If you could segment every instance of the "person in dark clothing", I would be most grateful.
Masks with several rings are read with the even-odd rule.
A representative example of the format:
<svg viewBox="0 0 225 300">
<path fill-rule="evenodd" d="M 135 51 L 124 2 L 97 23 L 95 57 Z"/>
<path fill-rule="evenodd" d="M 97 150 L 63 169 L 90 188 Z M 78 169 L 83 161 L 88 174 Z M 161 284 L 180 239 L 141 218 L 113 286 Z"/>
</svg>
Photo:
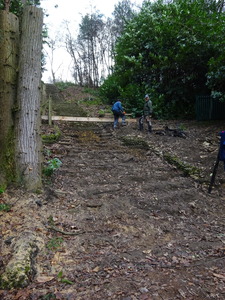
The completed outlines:
<svg viewBox="0 0 225 300">
<path fill-rule="evenodd" d="M 146 95 L 145 96 L 145 101 L 143 109 L 143 114 L 141 118 L 139 120 L 139 130 L 143 130 L 144 128 L 144 123 L 146 122 L 148 127 L 148 131 L 151 132 L 152 132 L 151 116 L 152 114 L 153 109 L 152 106 L 152 101 L 150 99 L 148 94 Z"/>
<path fill-rule="evenodd" d="M 117 126 L 119 121 L 120 116 L 122 119 L 122 125 L 126 125 L 126 121 L 125 112 L 120 100 L 118 100 L 113 104 L 112 109 L 112 110 L 114 117 L 114 130 Z"/>
</svg>

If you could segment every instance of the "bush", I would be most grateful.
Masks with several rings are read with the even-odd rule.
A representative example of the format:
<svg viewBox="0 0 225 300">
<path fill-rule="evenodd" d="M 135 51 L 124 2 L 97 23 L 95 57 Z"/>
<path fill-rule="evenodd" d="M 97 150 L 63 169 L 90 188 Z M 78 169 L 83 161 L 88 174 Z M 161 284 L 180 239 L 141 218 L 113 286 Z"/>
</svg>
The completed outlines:
<svg viewBox="0 0 225 300">
<path fill-rule="evenodd" d="M 11 209 L 11 205 L 10 204 L 0 203 L 0 211 L 9 212 Z"/>
<path fill-rule="evenodd" d="M 119 85 L 116 77 L 112 75 L 110 75 L 104 82 L 99 89 L 100 96 L 105 99 L 108 99 L 108 103 L 111 104 L 118 98 L 120 94 L 119 89 Z"/>
<path fill-rule="evenodd" d="M 55 170 L 59 168 L 60 167 L 62 163 L 58 158 L 53 158 L 55 159 L 52 159 L 47 162 L 47 166 L 43 169 L 43 174 L 46 176 L 51 176 Z"/>
</svg>

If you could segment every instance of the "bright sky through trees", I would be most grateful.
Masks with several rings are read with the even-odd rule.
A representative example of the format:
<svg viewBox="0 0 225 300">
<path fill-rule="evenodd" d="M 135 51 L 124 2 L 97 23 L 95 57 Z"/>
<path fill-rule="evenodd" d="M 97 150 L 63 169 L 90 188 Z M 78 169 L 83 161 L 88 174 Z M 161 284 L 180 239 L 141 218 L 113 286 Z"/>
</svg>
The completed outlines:
<svg viewBox="0 0 225 300">
<path fill-rule="evenodd" d="M 86 14 L 98 11 L 103 14 L 107 17 L 111 17 L 115 5 L 122 1 L 114 0 L 104 0 L 106 1 L 98 0 L 41 0 L 41 5 L 46 15 L 44 21 L 48 28 L 48 34 L 51 39 L 62 39 L 65 32 L 65 21 L 69 22 L 70 29 L 75 35 L 78 30 L 78 26 L 81 20 L 81 16 L 83 16 Z M 54 66 L 58 76 L 65 81 L 72 80 L 70 70 L 70 56 L 63 47 L 54 51 Z M 51 76 L 50 72 L 49 59 L 46 59 L 46 67 L 48 70 L 43 73 L 42 80 L 47 82 Z M 133 0 L 131 2 L 141 6 L 143 0 Z M 46 46 L 44 50 L 48 51 Z"/>
</svg>

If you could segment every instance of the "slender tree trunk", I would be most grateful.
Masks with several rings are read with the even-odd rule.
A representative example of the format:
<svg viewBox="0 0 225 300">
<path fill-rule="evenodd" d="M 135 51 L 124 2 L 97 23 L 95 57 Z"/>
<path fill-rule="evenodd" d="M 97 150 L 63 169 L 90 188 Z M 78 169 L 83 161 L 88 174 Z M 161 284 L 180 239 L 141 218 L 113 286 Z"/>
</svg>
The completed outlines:
<svg viewBox="0 0 225 300">
<path fill-rule="evenodd" d="M 5 0 L 4 5 L 4 11 L 5 9 L 8 13 L 9 11 L 11 0 Z"/>
<path fill-rule="evenodd" d="M 0 187 L 6 186 L 8 182 L 12 181 L 15 172 L 14 155 L 15 153 L 13 131 L 13 111 L 15 111 L 16 93 L 17 79 L 18 57 L 19 33 L 19 22 L 17 17 L 11 13 L 4 11 L 0 11 L 0 85 Z"/>
<path fill-rule="evenodd" d="M 19 67 L 19 75 L 17 95 L 17 99 L 19 108 L 17 124 L 16 128 L 17 132 L 16 158 L 17 164 L 17 178 L 19 182 L 23 183 L 26 189 L 31 190 L 37 189 L 41 187 L 41 141 L 40 132 L 41 118 L 40 113 L 41 91 L 41 61 L 42 39 L 43 14 L 42 9 L 32 6 L 25 6 L 23 13 L 21 29 L 21 35 Z"/>
</svg>

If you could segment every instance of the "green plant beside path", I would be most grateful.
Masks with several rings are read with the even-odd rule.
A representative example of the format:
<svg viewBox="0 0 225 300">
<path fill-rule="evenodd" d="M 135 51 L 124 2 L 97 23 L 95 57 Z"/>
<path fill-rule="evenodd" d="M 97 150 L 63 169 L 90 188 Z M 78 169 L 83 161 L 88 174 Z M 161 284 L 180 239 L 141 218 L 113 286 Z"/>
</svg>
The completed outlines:
<svg viewBox="0 0 225 300">
<path fill-rule="evenodd" d="M 75 284 L 73 282 L 65 278 L 64 279 L 63 272 L 64 271 L 60 271 L 57 276 L 59 281 L 62 283 L 65 283 L 70 285 Z"/>
<path fill-rule="evenodd" d="M 63 241 L 63 239 L 59 237 L 54 237 L 56 238 L 52 238 L 51 241 L 50 239 L 46 246 L 47 248 L 48 249 L 52 251 L 55 251 L 62 247 Z"/>
<path fill-rule="evenodd" d="M 4 203 L 0 203 L 0 211 L 2 211 L 9 212 L 11 209 L 11 205 L 9 204 Z"/>
<path fill-rule="evenodd" d="M 43 169 L 43 174 L 47 176 L 51 176 L 55 170 L 59 168 L 62 164 L 62 163 L 58 158 L 54 158 L 52 159 L 47 162 L 47 166 Z"/>
</svg>

